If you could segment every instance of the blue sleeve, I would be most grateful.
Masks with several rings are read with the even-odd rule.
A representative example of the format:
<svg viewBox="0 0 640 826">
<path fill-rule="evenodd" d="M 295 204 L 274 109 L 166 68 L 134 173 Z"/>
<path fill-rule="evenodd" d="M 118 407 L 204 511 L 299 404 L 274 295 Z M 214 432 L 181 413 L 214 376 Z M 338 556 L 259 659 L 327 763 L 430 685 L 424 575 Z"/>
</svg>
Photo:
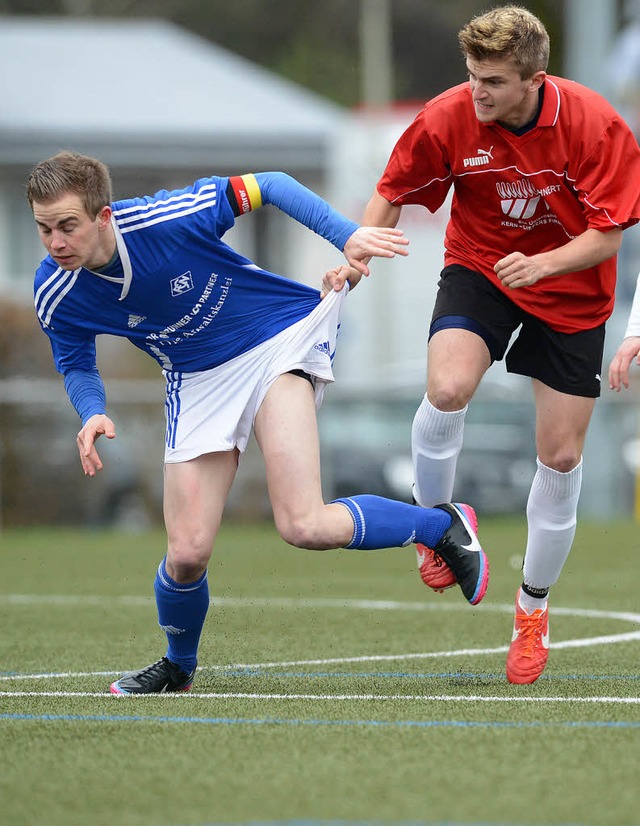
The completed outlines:
<svg viewBox="0 0 640 826">
<path fill-rule="evenodd" d="M 272 204 L 324 238 L 342 251 L 349 237 L 358 229 L 359 225 L 340 214 L 319 196 L 284 172 L 264 172 L 255 174 L 264 204 Z"/>
<path fill-rule="evenodd" d="M 71 402 L 81 418 L 83 426 L 93 415 L 106 413 L 106 397 L 104 385 L 98 371 L 96 367 L 92 370 L 71 369 L 64 374 L 64 386 Z"/>
</svg>

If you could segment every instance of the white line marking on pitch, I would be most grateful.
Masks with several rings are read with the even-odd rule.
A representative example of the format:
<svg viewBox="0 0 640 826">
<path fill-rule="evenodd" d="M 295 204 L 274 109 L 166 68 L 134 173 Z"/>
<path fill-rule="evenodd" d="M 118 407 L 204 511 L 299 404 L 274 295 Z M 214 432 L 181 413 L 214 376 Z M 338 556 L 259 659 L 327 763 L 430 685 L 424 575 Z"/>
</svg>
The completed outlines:
<svg viewBox="0 0 640 826">
<path fill-rule="evenodd" d="M 212 603 L 224 606 L 236 607 L 347 608 L 361 610 L 458 611 L 469 610 L 467 606 L 448 603 L 433 603 L 339 599 L 253 598 L 212 597 Z M 508 645 L 490 648 L 464 649 L 434 652 L 310 659 L 261 663 L 214 665 L 199 668 L 198 671 L 225 671 L 233 669 L 261 669 L 313 665 L 402 661 L 488 655 L 507 652 Z M 0 595 L 0 604 L 19 605 L 47 604 L 52 605 L 97 605 L 106 603 L 123 605 L 150 606 L 153 598 L 130 596 L 21 595 Z M 399 695 L 394 698 L 423 700 L 427 699 L 465 702 L 471 700 L 510 702 L 516 701 L 569 702 L 620 702 L 637 703 L 639 698 L 536 698 L 429 696 L 414 697 Z M 567 649 L 640 640 L 640 630 L 617 634 L 552 642 L 552 649 Z M 640 624 L 640 613 L 587 609 L 550 607 L 550 614 L 608 619 Z M 67 672 L 15 675 L 0 675 L 0 681 L 5 682 L 119 675 L 121 671 L 97 671 L 93 672 Z M 187 696 L 206 698 L 305 699 L 342 699 L 334 695 L 192 694 Z M 103 693 L 67 692 L 0 692 L 3 696 L 98 697 L 110 696 Z M 476 607 L 476 611 L 510 613 L 514 610 L 511 604 L 487 603 Z M 383 695 L 345 695 L 343 699 L 392 699 Z"/>
<path fill-rule="evenodd" d="M 210 665 L 199 667 L 197 671 L 223 671 L 243 669 L 280 668 L 296 666 L 376 662 L 405 661 L 427 659 L 452 658 L 462 656 L 478 656 L 507 652 L 508 645 L 493 648 L 463 649 L 448 651 L 396 654 L 392 655 L 369 655 L 349 657 L 309 659 L 289 661 L 280 661 L 256 663 L 240 663 L 221 665 Z M 123 671 L 97 671 L 93 672 L 51 672 L 34 674 L 0 675 L 0 682 L 11 682 L 21 680 L 33 680 L 103 676 L 107 677 L 121 674 Z M 640 631 L 620 634 L 573 640 L 552 643 L 550 647 L 559 649 L 626 642 L 640 640 Z"/>
<path fill-rule="evenodd" d="M 513 604 L 502 604 L 486 602 L 471 609 L 466 603 L 434 602 L 406 602 L 394 600 L 375 600 L 338 598 L 232 597 L 212 596 L 210 601 L 213 606 L 252 608 L 276 607 L 301 608 L 339 608 L 359 610 L 448 612 L 469 611 L 512 614 Z M 13 605 L 58 605 L 62 606 L 75 605 L 116 605 L 134 607 L 147 607 L 155 604 L 153 597 L 118 595 L 112 596 L 90 595 L 0 594 L 0 604 Z M 640 624 L 640 613 L 593 609 L 567 608 L 550 606 L 549 611 L 551 615 L 593 618 L 606 618 Z"/>
<path fill-rule="evenodd" d="M 379 600 L 336 598 L 253 597 L 235 597 L 211 596 L 211 605 L 223 607 L 262 608 L 266 607 L 289 608 L 339 608 L 359 610 L 438 612 L 467 611 L 499 613 L 513 613 L 513 603 L 502 604 L 485 601 L 480 605 L 471 608 L 464 602 L 416 602 L 393 600 Z M 147 597 L 127 595 L 59 595 L 37 594 L 0 594 L 0 604 L 13 605 L 50 605 L 54 606 L 83 605 L 116 605 L 134 607 L 147 607 L 155 604 L 152 594 Z M 640 613 L 590 609 L 556 607 L 552 605 L 549 609 L 550 614 L 594 618 L 612 618 L 640 624 Z"/>
<path fill-rule="evenodd" d="M 346 701 L 402 701 L 423 702 L 427 701 L 452 702 L 500 702 L 533 703 L 630 704 L 635 705 L 640 704 L 640 697 L 595 696 L 591 697 L 548 697 L 463 695 L 406 695 L 400 694 L 388 695 L 366 694 L 294 694 L 225 692 L 221 693 L 202 693 L 185 692 L 178 694 L 136 695 L 134 702 L 140 699 L 176 698 L 207 699 L 296 700 L 331 701 L 341 700 Z M 0 696 L 23 697 L 46 697 L 50 698 L 63 697 L 84 697 L 118 699 L 127 698 L 131 699 L 132 695 L 114 695 L 103 692 L 2 692 Z"/>
</svg>

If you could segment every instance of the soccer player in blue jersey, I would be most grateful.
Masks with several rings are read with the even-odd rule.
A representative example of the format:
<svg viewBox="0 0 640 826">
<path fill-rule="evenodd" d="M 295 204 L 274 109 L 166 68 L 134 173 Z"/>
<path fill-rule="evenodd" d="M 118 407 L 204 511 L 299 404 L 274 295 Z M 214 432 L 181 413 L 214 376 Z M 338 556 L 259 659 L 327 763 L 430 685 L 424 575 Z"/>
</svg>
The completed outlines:
<svg viewBox="0 0 640 826">
<path fill-rule="evenodd" d="M 114 694 L 141 694 L 190 690 L 196 668 L 198 646 L 209 603 L 207 568 L 228 495 L 252 428 L 265 460 L 268 489 L 278 532 L 291 545 L 319 550 L 343 547 L 364 550 L 424 543 L 437 552 L 455 574 L 466 598 L 474 605 L 485 595 L 489 566 L 475 534 L 475 517 L 470 506 L 444 504 L 429 509 L 362 494 L 325 504 L 322 498 L 316 414 L 326 384 L 333 380 L 332 367 L 340 310 L 348 289 L 320 291 L 261 269 L 220 240 L 238 217 L 264 204 L 272 204 L 337 246 L 352 267 L 367 275 L 370 257 L 406 254 L 406 240 L 399 230 L 358 227 L 288 175 L 276 172 L 201 178 L 186 189 L 112 203 L 110 172 L 100 160 L 65 151 L 38 164 L 28 176 L 27 195 L 46 254 L 35 276 L 35 304 L 39 320 L 51 343 L 55 365 L 82 423 L 77 440 L 83 471 L 90 477 L 103 468 L 95 443 L 100 436 L 115 438 L 117 429 L 107 414 L 105 390 L 96 366 L 96 336 L 102 333 L 125 337 L 159 363 L 166 382 L 166 421 L 164 515 L 169 544 L 154 578 L 158 617 L 169 643 L 166 656 L 149 666 L 123 676 L 110 686 Z"/>
</svg>

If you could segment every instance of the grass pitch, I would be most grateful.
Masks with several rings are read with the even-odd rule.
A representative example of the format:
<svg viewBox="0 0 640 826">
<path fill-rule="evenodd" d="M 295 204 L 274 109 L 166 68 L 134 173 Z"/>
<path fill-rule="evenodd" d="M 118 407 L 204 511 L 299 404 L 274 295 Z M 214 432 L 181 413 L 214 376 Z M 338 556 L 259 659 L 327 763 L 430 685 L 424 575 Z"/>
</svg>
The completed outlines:
<svg viewBox="0 0 640 826">
<path fill-rule="evenodd" d="M 629 826 L 640 823 L 638 780 L 640 768 L 640 616 L 638 602 L 638 529 L 635 523 L 580 524 L 572 553 L 551 599 L 551 653 L 546 673 L 533 686 L 517 687 L 506 683 L 504 665 L 525 534 L 522 520 L 480 520 L 480 536 L 492 565 L 489 591 L 479 607 L 468 606 L 457 589 L 436 596 L 419 582 L 413 548 L 374 552 L 295 550 L 279 540 L 272 526 L 225 525 L 209 569 L 212 604 L 203 635 L 199 670 L 191 694 L 154 697 L 111 697 L 107 687 L 116 674 L 148 664 L 166 651 L 152 599 L 153 576 L 165 544 L 163 532 L 134 535 L 65 530 L 7 531 L 0 538 L 0 823 L 21 826 L 201 826 L 224 823 L 335 824 L 519 824 L 523 826 Z"/>
</svg>

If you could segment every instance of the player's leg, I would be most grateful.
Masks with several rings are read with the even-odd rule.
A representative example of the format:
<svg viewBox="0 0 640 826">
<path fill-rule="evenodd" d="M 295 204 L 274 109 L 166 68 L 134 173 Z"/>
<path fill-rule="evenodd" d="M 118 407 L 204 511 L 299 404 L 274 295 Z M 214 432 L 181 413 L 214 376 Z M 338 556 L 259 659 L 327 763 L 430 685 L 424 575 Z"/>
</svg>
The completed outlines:
<svg viewBox="0 0 640 826">
<path fill-rule="evenodd" d="M 271 385 L 256 415 L 254 427 L 257 442 L 264 456 L 267 484 L 277 530 L 286 541 L 295 546 L 318 550 L 342 547 L 349 542 L 353 534 L 353 522 L 347 511 L 338 505 L 325 506 L 322 496 L 319 451 L 319 443 L 313 387 L 308 380 L 292 373 L 284 373 Z"/>
<path fill-rule="evenodd" d="M 415 482 L 414 495 L 417 503 L 425 507 L 430 507 L 439 502 L 450 501 L 452 496 L 457 459 L 461 449 L 465 414 L 468 402 L 474 394 L 482 377 L 491 363 L 490 353 L 483 339 L 473 331 L 459 328 L 445 328 L 432 335 L 428 348 L 427 392 L 414 418 L 412 429 L 412 450 Z"/>
<path fill-rule="evenodd" d="M 561 393 L 534 379 L 533 384 L 537 411 L 536 423 L 537 467 L 527 503 L 528 537 L 523 566 L 523 581 L 517 595 L 513 638 L 507 661 L 507 677 L 511 683 L 530 683 L 539 677 L 545 667 L 548 655 L 548 594 L 551 587 L 558 579 L 571 549 L 575 533 L 582 476 L 582 450 L 595 399 Z"/>
<path fill-rule="evenodd" d="M 412 429 L 412 449 L 414 469 L 414 497 L 418 504 L 429 507 L 452 499 L 456 465 L 462 444 L 463 430 L 467 404 L 474 394 L 482 377 L 492 362 L 503 358 L 513 330 L 520 324 L 520 311 L 484 275 L 453 264 L 442 271 L 429 331 L 427 370 L 427 392 L 414 418 Z"/>
<path fill-rule="evenodd" d="M 528 537 L 523 567 L 523 583 L 517 594 L 513 636 L 507 660 L 507 678 L 513 683 L 532 683 L 544 670 L 548 655 L 548 591 L 557 580 L 569 554 L 574 539 L 582 475 L 582 451 L 595 400 L 599 395 L 605 332 L 604 326 L 569 334 L 558 332 L 536 319 L 527 316 L 507 356 L 507 370 L 532 377 L 536 408 L 536 427 L 537 467 L 527 503 Z"/>
<path fill-rule="evenodd" d="M 225 504 L 238 467 L 238 449 L 206 453 L 189 461 L 165 463 L 164 498 L 163 503 L 168 545 L 166 568 L 171 577 L 179 583 L 187 584 L 199 578 L 205 571 L 211 555 L 215 538 L 219 529 Z"/>
<path fill-rule="evenodd" d="M 451 501 L 458 457 L 462 448 L 464 424 L 468 402 L 473 396 L 482 377 L 492 362 L 485 340 L 474 332 L 458 328 L 444 328 L 431 336 L 428 351 L 427 392 L 414 417 L 411 436 L 414 473 L 414 500 L 424 507 L 430 507 L 440 502 Z M 453 573 L 429 544 L 420 543 L 417 547 L 418 568 L 423 582 L 434 590 L 441 592 L 455 585 L 456 579 Z M 472 513 L 472 528 L 477 531 L 477 520 Z"/>
<path fill-rule="evenodd" d="M 418 504 L 429 506 L 452 499 L 458 457 L 462 448 L 464 424 L 468 403 L 474 394 L 482 377 L 492 362 L 503 358 L 513 331 L 521 323 L 520 310 L 483 275 L 458 265 L 446 266 L 442 272 L 430 327 L 427 373 L 427 392 L 414 418 L 412 429 L 412 450 L 414 470 L 414 499 Z M 418 564 L 423 581 L 431 588 L 440 591 L 455 584 L 454 578 L 429 547 L 418 547 Z"/>
<path fill-rule="evenodd" d="M 485 595 L 489 566 L 470 523 L 467 506 L 424 508 L 375 496 L 359 495 L 325 504 L 322 497 L 320 470 L 320 457 L 315 404 L 311 385 L 304 379 L 287 373 L 279 377 L 266 394 L 255 420 L 256 437 L 265 458 L 267 481 L 277 529 L 284 539 L 295 546 L 319 550 L 342 547 L 364 550 L 405 546 L 417 542 L 427 542 L 441 553 L 455 572 L 467 599 L 475 604 Z"/>
<path fill-rule="evenodd" d="M 168 647 L 165 657 L 144 669 L 125 676 L 111 686 L 112 693 L 152 693 L 190 689 L 197 662 L 197 654 L 200 637 L 209 606 L 207 568 L 227 497 L 237 469 L 238 451 L 233 450 L 205 454 L 189 461 L 165 464 L 164 499 L 164 512 L 168 541 L 167 554 L 158 567 L 154 583 L 159 625 L 166 632 Z"/>
</svg>

